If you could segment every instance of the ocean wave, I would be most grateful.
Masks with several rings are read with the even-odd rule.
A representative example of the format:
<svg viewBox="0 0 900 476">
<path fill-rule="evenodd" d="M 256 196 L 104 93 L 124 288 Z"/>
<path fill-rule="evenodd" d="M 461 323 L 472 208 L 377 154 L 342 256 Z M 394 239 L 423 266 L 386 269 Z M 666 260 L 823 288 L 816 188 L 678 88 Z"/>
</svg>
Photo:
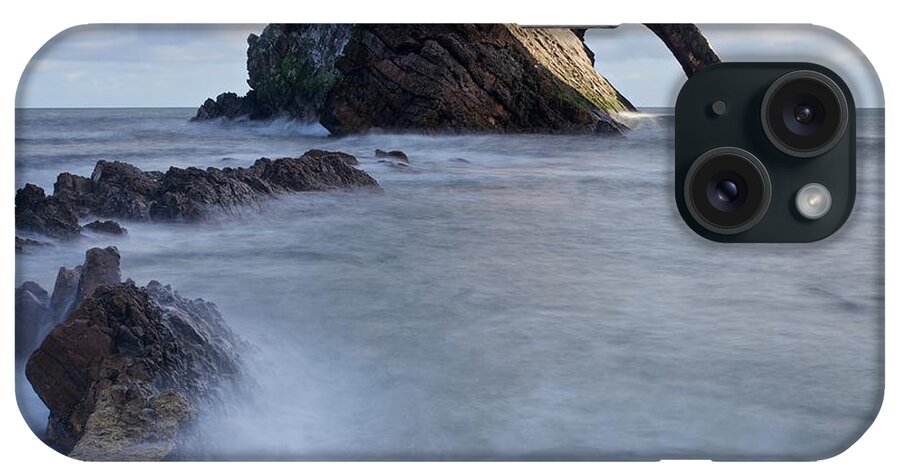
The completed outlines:
<svg viewBox="0 0 900 476">
<path fill-rule="evenodd" d="M 296 135 L 318 137 L 324 137 L 329 135 L 329 131 L 318 122 L 304 121 L 288 117 L 280 117 L 269 120 L 250 120 L 247 116 L 235 119 L 219 118 L 207 121 L 191 123 L 204 127 L 228 130 L 230 132 L 236 130 L 251 132 L 255 135 L 270 136 L 292 136 Z"/>
</svg>

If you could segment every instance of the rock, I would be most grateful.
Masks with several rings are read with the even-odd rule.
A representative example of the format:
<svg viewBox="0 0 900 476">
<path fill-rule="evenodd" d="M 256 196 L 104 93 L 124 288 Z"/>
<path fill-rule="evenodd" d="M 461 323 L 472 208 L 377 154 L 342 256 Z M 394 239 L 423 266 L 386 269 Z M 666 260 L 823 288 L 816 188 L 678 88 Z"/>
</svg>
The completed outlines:
<svg viewBox="0 0 900 476">
<path fill-rule="evenodd" d="M 628 110 L 613 87 L 594 70 L 580 40 L 568 29 L 523 29 L 514 25 L 358 25 L 337 65 L 344 78 L 330 92 L 320 113 L 321 124 L 331 132 L 338 135 L 376 130 L 431 132 L 562 133 L 590 133 L 624 129 L 609 113 Z"/>
<path fill-rule="evenodd" d="M 709 65 L 721 62 L 719 57 L 711 47 L 708 41 L 696 25 L 692 24 L 645 24 L 645 26 L 655 33 L 671 51 L 688 77 L 692 76 L 695 72 Z"/>
<path fill-rule="evenodd" d="M 15 289 L 15 319 L 16 359 L 27 357 L 37 346 L 54 323 L 50 313 L 50 298 L 47 292 L 36 283 L 28 280 Z"/>
<path fill-rule="evenodd" d="M 50 226 L 47 216 L 54 217 L 65 211 L 67 220 L 74 218 L 73 234 L 77 237 L 77 215 L 138 220 L 175 220 L 196 221 L 218 212 L 237 212 L 240 207 L 257 204 L 275 194 L 357 188 L 379 188 L 378 183 L 366 173 L 352 166 L 358 164 L 357 158 L 345 153 L 311 149 L 298 158 L 260 159 L 248 168 L 184 168 L 172 167 L 166 172 L 145 172 L 127 163 L 99 161 L 89 179 L 61 172 L 54 187 L 54 195 L 46 198 L 40 188 L 30 185 L 17 193 L 17 223 L 30 230 L 64 236 L 59 225 Z M 115 222 L 98 220 L 85 226 L 89 230 L 112 233 L 125 230 Z"/>
<path fill-rule="evenodd" d="M 311 122 L 318 120 L 332 133 L 343 134 L 376 130 L 406 130 L 434 132 L 484 132 L 619 133 L 625 127 L 611 117 L 611 113 L 634 109 L 593 67 L 592 54 L 578 35 L 569 29 L 526 29 L 513 25 L 296 25 L 269 24 L 260 36 L 250 35 L 247 62 L 251 91 L 243 98 L 244 106 L 251 108 L 250 118 L 267 118 L 283 115 Z M 193 119 L 202 120 L 214 117 L 231 117 L 220 102 L 207 99 Z"/>
<path fill-rule="evenodd" d="M 84 263 L 81 267 L 81 271 L 76 298 L 76 304 L 85 299 L 90 297 L 99 286 L 107 284 L 117 284 L 121 282 L 120 261 L 120 256 L 116 247 L 108 247 L 104 249 L 94 248 L 87 250 Z"/>
<path fill-rule="evenodd" d="M 118 223 L 112 220 L 96 220 L 83 226 L 83 228 L 94 232 L 115 235 L 122 235 L 127 234 L 127 229 L 123 227 Z"/>
<path fill-rule="evenodd" d="M 65 319 L 69 312 L 92 294 L 97 287 L 108 284 L 117 284 L 121 281 L 119 253 L 115 247 L 109 247 L 105 249 L 95 248 L 90 249 L 86 252 L 84 264 L 71 269 L 62 266 L 58 272 L 53 291 L 51 295 L 34 282 L 26 281 L 16 289 L 16 357 L 24 357 L 31 353 L 44 338 L 53 326 Z"/>
<path fill-rule="evenodd" d="M 318 149 L 310 149 L 303 155 L 310 157 L 316 157 L 331 156 L 342 161 L 347 165 L 355 166 L 360 164 L 356 157 L 342 152 L 338 152 L 326 151 Z"/>
<path fill-rule="evenodd" d="M 46 245 L 46 243 L 36 240 L 28 238 L 23 238 L 17 235 L 15 237 L 15 250 L 16 254 L 26 253 L 26 248 L 37 247 Z"/>
<path fill-rule="evenodd" d="M 253 110 L 252 103 L 232 92 L 227 92 L 219 95 L 215 100 L 208 98 L 198 110 L 195 116 L 192 120 L 207 120 L 221 117 L 232 118 L 232 119 L 244 116 L 249 116 Z"/>
<path fill-rule="evenodd" d="M 213 304 L 199 299 L 192 300 L 181 297 L 168 286 L 152 281 L 144 288 L 129 282 L 101 285 L 48 334 L 26 363 L 26 377 L 50 411 L 45 441 L 59 451 L 82 460 L 159 460 L 175 458 L 190 424 L 201 409 L 210 404 L 220 404 L 226 394 L 236 383 L 241 371 L 241 350 L 245 344 L 233 334 Z M 83 267 L 87 269 L 104 260 L 99 253 L 94 259 L 87 259 Z"/>
<path fill-rule="evenodd" d="M 70 269 L 62 266 L 58 271 L 54 286 L 50 303 L 50 307 L 54 320 L 60 321 L 80 302 L 79 293 L 79 284 L 81 277 L 83 267 L 80 265 Z"/>
<path fill-rule="evenodd" d="M 395 159 L 401 162 L 409 163 L 408 157 L 403 151 L 397 150 L 385 151 L 381 149 L 375 149 L 375 156 L 378 158 L 390 158 Z"/>
<path fill-rule="evenodd" d="M 249 176 L 257 178 L 279 190 L 290 192 L 315 191 L 362 188 L 379 188 L 378 184 L 371 176 L 360 170 L 348 165 L 347 154 L 317 151 L 310 155 L 305 155 L 301 160 L 286 158 L 272 160 L 264 158 L 258 160 L 248 170 Z"/>
<path fill-rule="evenodd" d="M 71 239 L 78 236 L 81 228 L 78 223 L 78 219 L 72 206 L 68 203 L 54 196 L 46 196 L 43 189 L 33 184 L 27 184 L 17 191 L 15 199 L 15 214 L 16 228 L 21 230 L 30 231 L 61 239 Z"/>
<path fill-rule="evenodd" d="M 207 99 L 192 120 L 199 121 L 222 117 L 232 119 L 243 116 L 253 119 L 270 119 L 280 114 L 310 122 L 318 121 L 318 111 L 335 82 L 340 79 L 340 73 L 334 65 L 349 38 L 354 26 L 321 24 L 307 25 L 272 24 L 265 27 L 260 35 L 251 34 L 248 38 L 247 68 L 251 90 L 242 98 L 231 92 L 220 95 L 215 100 Z"/>
<path fill-rule="evenodd" d="M 102 160 L 98 161 L 90 178 L 80 177 L 64 172 L 59 175 L 54 186 L 54 196 L 65 202 L 70 203 L 82 214 L 92 214 L 103 217 L 115 217 L 129 219 L 140 220 L 149 218 L 150 201 L 159 186 L 161 174 L 157 172 L 144 172 L 132 165 L 118 161 L 110 162 Z"/>
</svg>

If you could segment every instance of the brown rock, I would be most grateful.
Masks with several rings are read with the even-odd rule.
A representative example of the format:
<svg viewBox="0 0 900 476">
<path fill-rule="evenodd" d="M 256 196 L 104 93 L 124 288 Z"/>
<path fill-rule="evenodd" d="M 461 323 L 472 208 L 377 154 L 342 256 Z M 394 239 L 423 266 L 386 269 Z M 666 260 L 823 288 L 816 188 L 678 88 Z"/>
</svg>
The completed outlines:
<svg viewBox="0 0 900 476">
<path fill-rule="evenodd" d="M 48 335 L 26 364 L 26 375 L 38 395 L 50 410 L 46 439 L 51 446 L 74 457 L 92 460 L 158 460 L 173 458 L 199 405 L 222 400 L 225 385 L 232 385 L 240 371 L 239 351 L 243 344 L 232 333 L 213 304 L 200 300 L 188 300 L 177 295 L 169 287 L 153 282 L 142 288 L 128 282 L 101 286 Z"/>
</svg>

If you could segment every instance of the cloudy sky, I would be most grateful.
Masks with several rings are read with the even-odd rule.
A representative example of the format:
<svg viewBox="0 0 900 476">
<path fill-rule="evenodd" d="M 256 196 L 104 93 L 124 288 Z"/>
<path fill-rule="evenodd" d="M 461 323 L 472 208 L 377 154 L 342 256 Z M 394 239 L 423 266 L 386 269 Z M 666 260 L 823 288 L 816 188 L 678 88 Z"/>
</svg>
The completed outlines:
<svg viewBox="0 0 900 476">
<path fill-rule="evenodd" d="M 17 107 L 131 107 L 198 106 L 204 99 L 225 91 L 246 92 L 246 38 L 251 33 L 261 31 L 262 25 L 136 25 L 94 25 L 77 27 L 64 32 L 46 44 L 34 57 L 22 77 L 17 95 Z M 882 93 L 869 64 L 848 41 L 825 30 L 807 26 L 776 26 L 762 27 L 707 25 L 701 28 L 724 61 L 796 60 L 816 62 L 833 69 L 849 83 L 858 104 L 863 107 L 883 107 Z M 648 30 L 638 25 L 626 25 L 613 29 L 590 30 L 586 40 L 597 56 L 597 68 L 630 100 L 639 107 L 672 105 L 684 78 L 680 67 L 662 43 Z"/>
</svg>

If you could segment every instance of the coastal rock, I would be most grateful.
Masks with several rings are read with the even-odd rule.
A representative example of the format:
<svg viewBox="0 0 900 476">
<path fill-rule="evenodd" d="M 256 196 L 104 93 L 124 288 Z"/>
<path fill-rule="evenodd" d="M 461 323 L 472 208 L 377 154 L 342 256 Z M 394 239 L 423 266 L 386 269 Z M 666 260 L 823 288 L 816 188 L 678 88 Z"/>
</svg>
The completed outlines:
<svg viewBox="0 0 900 476">
<path fill-rule="evenodd" d="M 247 100 L 232 92 L 226 92 L 217 96 L 215 100 L 208 98 L 199 108 L 193 120 L 208 120 L 223 117 L 232 119 L 244 116 L 249 116 L 253 111 L 252 101 Z"/>
<path fill-rule="evenodd" d="M 610 113 L 634 109 L 593 67 L 593 58 L 581 38 L 569 29 L 526 29 L 513 25 L 294 25 L 269 24 L 260 36 L 250 35 L 247 64 L 251 90 L 243 99 L 230 96 L 205 101 L 194 118 L 235 117 L 224 104 L 238 100 L 251 118 L 270 118 L 279 114 L 308 121 L 318 120 L 332 133 L 343 134 L 376 130 L 410 130 L 432 132 L 483 132 L 620 133 L 624 128 Z"/>
<path fill-rule="evenodd" d="M 50 298 L 47 292 L 36 283 L 27 280 L 15 289 L 15 319 L 16 359 L 26 357 L 36 348 L 40 341 L 53 324 L 50 312 Z"/>
<path fill-rule="evenodd" d="M 371 176 L 354 167 L 358 162 L 354 156 L 345 153 L 311 149 L 298 158 L 260 159 L 248 168 L 184 168 L 172 167 L 166 172 L 146 172 L 124 162 L 98 161 L 90 179 L 65 172 L 59 175 L 52 196 L 46 197 L 38 186 L 28 185 L 17 193 L 17 227 L 62 238 L 78 236 L 78 215 L 137 220 L 194 221 L 203 219 L 216 212 L 237 212 L 240 207 L 257 204 L 275 194 L 362 188 L 378 189 L 379 185 Z M 89 230 L 114 233 L 126 231 L 115 222 L 98 220 L 85 226 Z"/>
<path fill-rule="evenodd" d="M 100 284 L 60 323 L 55 326 L 29 358 L 26 367 L 26 376 L 38 395 L 51 411 L 45 440 L 57 450 L 82 460 L 161 460 L 175 457 L 189 425 L 203 405 L 220 402 L 240 372 L 242 342 L 230 331 L 214 304 L 198 299 L 186 299 L 154 280 L 144 288 L 129 282 Z M 83 270 L 94 268 L 101 280 L 118 276 L 117 262 L 107 253 L 95 253 L 86 259 Z M 86 276 L 82 288 L 88 289 L 99 280 Z"/>
<path fill-rule="evenodd" d="M 34 232 L 60 239 L 70 239 L 78 236 L 81 228 L 75 211 L 71 205 L 55 196 L 46 196 L 43 189 L 33 184 L 27 184 L 17 191 L 15 199 L 15 220 L 17 229 Z"/>
<path fill-rule="evenodd" d="M 376 149 L 375 154 L 376 158 L 389 158 L 405 163 L 409 163 L 408 157 L 403 151 L 397 150 L 385 151 L 381 149 Z"/>
<path fill-rule="evenodd" d="M 78 298 L 79 292 L 79 285 L 81 278 L 83 266 L 79 265 L 71 269 L 63 266 L 58 271 L 53 290 L 50 303 L 50 309 L 55 320 L 62 320 L 68 313 L 81 300 Z"/>
<path fill-rule="evenodd" d="M 28 238 L 24 238 L 17 235 L 15 237 L 15 250 L 16 254 L 25 253 L 28 248 L 37 247 L 46 245 L 46 243 L 36 240 Z"/>
<path fill-rule="evenodd" d="M 60 173 L 54 186 L 54 197 L 65 203 L 69 203 L 82 214 L 92 214 L 103 217 L 115 217 L 139 220 L 148 218 L 151 200 L 155 192 L 159 187 L 159 182 L 162 174 L 158 172 L 144 172 L 132 165 L 118 161 L 110 162 L 102 160 L 97 162 L 90 178 L 82 177 L 65 172 Z"/>
<path fill-rule="evenodd" d="M 104 249 L 98 248 L 93 248 L 86 251 L 84 264 L 81 267 L 80 279 L 79 279 L 76 297 L 76 305 L 81 301 L 90 297 L 99 286 L 107 284 L 116 284 L 121 282 L 120 261 L 120 256 L 116 247 L 108 247 Z"/>
<path fill-rule="evenodd" d="M 358 159 L 352 155 L 346 153 L 334 151 L 328 151 L 317 149 L 310 149 L 303 155 L 310 157 L 317 157 L 330 156 L 334 158 L 338 159 L 342 161 L 347 165 L 354 166 L 359 165 Z"/>
<path fill-rule="evenodd" d="M 59 269 L 52 294 L 48 293 L 36 283 L 28 281 L 16 288 L 16 357 L 27 356 L 37 347 L 52 327 L 63 320 L 68 314 L 70 310 L 76 307 L 98 287 L 105 284 L 115 284 L 121 281 L 119 268 L 120 258 L 116 248 L 110 247 L 104 249 L 92 248 L 86 252 L 84 263 L 71 269 L 63 267 Z"/>
<path fill-rule="evenodd" d="M 112 220 L 96 220 L 87 224 L 83 225 L 83 229 L 99 233 L 115 235 L 122 235 L 127 234 L 127 229 L 123 227 L 118 223 Z"/>
<path fill-rule="evenodd" d="M 697 71 L 712 64 L 719 63 L 720 59 L 710 45 L 708 41 L 696 25 L 692 24 L 645 24 L 645 26 L 655 33 L 671 51 L 683 69 L 686 75 L 690 77 Z"/>
</svg>

